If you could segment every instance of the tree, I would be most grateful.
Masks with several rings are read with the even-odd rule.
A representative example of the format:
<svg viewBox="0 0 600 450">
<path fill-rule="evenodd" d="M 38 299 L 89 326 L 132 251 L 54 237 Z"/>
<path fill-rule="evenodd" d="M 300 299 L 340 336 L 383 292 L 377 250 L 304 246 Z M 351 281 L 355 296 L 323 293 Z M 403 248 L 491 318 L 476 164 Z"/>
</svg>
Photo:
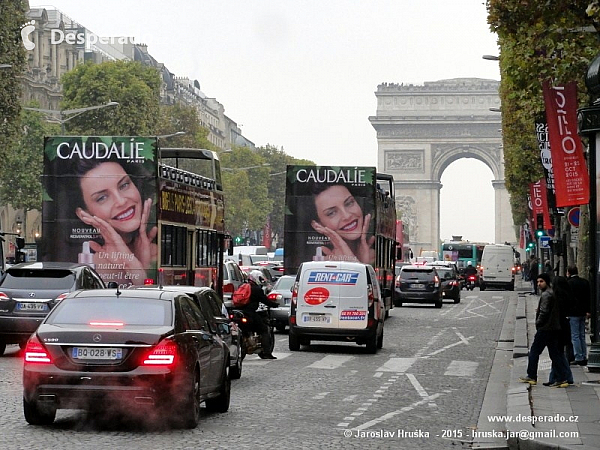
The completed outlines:
<svg viewBox="0 0 600 450">
<path fill-rule="evenodd" d="M 13 208 L 26 211 L 36 209 L 40 210 L 42 201 L 42 188 L 41 183 L 43 168 L 43 153 L 44 137 L 59 133 L 59 126 L 47 122 L 41 113 L 29 111 L 23 109 L 20 116 L 21 132 L 16 141 L 3 158 L 2 163 L 3 176 L 0 186 L 0 197 L 6 202 L 11 204 Z M 30 104 L 29 107 L 39 107 L 39 104 Z"/>
<path fill-rule="evenodd" d="M 14 147 L 19 135 L 21 83 L 20 75 L 25 71 L 25 50 L 21 37 L 21 28 L 26 21 L 25 13 L 27 6 L 23 0 L 4 0 L 0 5 L 0 64 L 7 66 L 0 68 L 0 161 L 4 161 L 0 166 L 0 180 L 5 180 L 5 175 L 9 172 L 4 163 L 8 154 Z M 6 202 L 7 198 L 0 198 L 1 201 Z"/>
<path fill-rule="evenodd" d="M 61 109 L 70 109 L 100 105 L 112 101 L 119 102 L 118 106 L 88 111 L 65 123 L 68 133 L 83 135 L 152 135 L 156 133 L 159 117 L 159 102 L 161 79 L 157 70 L 134 61 L 110 61 L 99 64 L 89 62 L 80 65 L 62 76 L 63 94 Z"/>
<path fill-rule="evenodd" d="M 266 146 L 257 148 L 257 153 L 262 156 L 264 160 L 270 164 L 270 172 L 268 182 L 268 197 L 272 200 L 273 204 L 270 215 L 271 229 L 272 233 L 282 239 L 284 234 L 285 201 L 286 187 L 286 173 L 287 165 L 316 165 L 312 161 L 301 159 L 297 159 L 285 153 L 283 149 L 279 149 L 275 146 L 267 144 Z"/>
<path fill-rule="evenodd" d="M 181 104 L 176 104 L 172 105 L 161 105 L 158 124 L 156 130 L 156 135 L 167 135 L 179 132 L 184 131 L 185 135 L 169 138 L 168 143 L 163 146 L 170 147 L 193 148 L 203 148 L 215 151 L 218 150 L 208 139 L 209 130 L 201 125 L 200 117 L 196 108 L 192 106 Z"/>
<path fill-rule="evenodd" d="M 585 27 L 595 23 L 586 13 L 590 0 L 572 0 L 568 2 L 553 2 L 550 8 L 547 1 L 537 0 L 525 2 L 518 0 L 487 0 L 488 22 L 492 30 L 497 33 L 500 50 L 502 124 L 506 186 L 511 196 L 513 218 L 516 225 L 523 224 L 529 213 L 527 198 L 529 183 L 537 181 L 543 174 L 534 128 L 534 118 L 544 111 L 542 82 L 551 78 L 556 85 L 574 80 L 578 82 L 579 104 L 584 106 L 589 100 L 585 90 L 584 79 L 589 64 L 597 52 L 597 33 L 591 33 Z"/>
</svg>

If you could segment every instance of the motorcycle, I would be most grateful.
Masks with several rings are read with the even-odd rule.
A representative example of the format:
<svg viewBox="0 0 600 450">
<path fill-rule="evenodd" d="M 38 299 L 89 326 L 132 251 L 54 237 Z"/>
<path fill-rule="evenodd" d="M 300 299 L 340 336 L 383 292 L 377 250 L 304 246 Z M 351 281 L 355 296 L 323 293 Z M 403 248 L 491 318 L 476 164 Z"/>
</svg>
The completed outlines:
<svg viewBox="0 0 600 450">
<path fill-rule="evenodd" d="M 230 312 L 230 320 L 236 323 L 240 329 L 242 337 L 241 347 L 242 353 L 242 360 L 245 358 L 246 354 L 254 354 L 261 355 L 263 351 L 260 334 L 253 330 L 252 321 L 253 318 L 248 315 L 241 310 L 237 309 L 232 309 Z M 274 347 L 274 335 L 275 325 L 270 313 L 270 308 L 266 307 L 267 308 L 259 308 L 257 312 L 261 319 L 267 323 L 269 330 L 271 344 L 268 353 L 271 354 Z"/>
<path fill-rule="evenodd" d="M 478 276 L 476 275 L 468 275 L 466 278 L 466 286 L 467 290 L 473 290 L 477 285 L 478 287 Z"/>
</svg>

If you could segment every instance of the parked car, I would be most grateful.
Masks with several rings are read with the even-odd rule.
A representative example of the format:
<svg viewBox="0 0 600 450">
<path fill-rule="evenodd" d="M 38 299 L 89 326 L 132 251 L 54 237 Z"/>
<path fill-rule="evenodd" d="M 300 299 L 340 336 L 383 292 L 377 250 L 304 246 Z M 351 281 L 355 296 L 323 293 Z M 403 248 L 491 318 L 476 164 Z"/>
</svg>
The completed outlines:
<svg viewBox="0 0 600 450">
<path fill-rule="evenodd" d="M 429 265 L 410 265 L 402 267 L 400 274 L 400 279 L 396 286 L 395 306 L 399 307 L 406 303 L 433 303 L 436 308 L 441 308 L 443 303 L 442 298 L 442 285 L 436 267 Z"/>
<path fill-rule="evenodd" d="M 292 295 L 292 288 L 295 282 L 296 276 L 286 275 L 280 277 L 276 282 L 272 290 L 267 297 L 271 300 L 276 301 L 280 306 L 277 308 L 271 308 L 271 316 L 275 323 L 276 329 L 282 333 L 289 324 L 290 307 Z"/>
<path fill-rule="evenodd" d="M 37 328 L 53 307 L 57 304 L 70 292 L 81 289 L 102 289 L 106 287 L 98 273 L 88 265 L 75 263 L 47 262 L 18 263 L 8 268 L 0 279 L 0 355 L 4 354 L 7 344 L 18 344 L 23 348 L 29 337 Z"/>
<path fill-rule="evenodd" d="M 240 268 L 237 263 L 231 260 L 226 260 L 223 264 L 223 297 L 226 307 L 231 308 L 232 306 L 232 297 L 233 293 L 240 285 L 246 281 L 246 275 Z"/>
<path fill-rule="evenodd" d="M 58 409 L 85 409 L 93 412 L 117 411 L 137 418 L 150 420 L 154 416 L 163 423 L 190 428 L 196 427 L 200 417 L 200 406 L 203 401 L 210 412 L 226 412 L 230 403 L 229 357 L 228 347 L 194 301 L 185 293 L 156 289 L 142 289 L 120 290 L 105 289 L 101 290 L 78 291 L 70 294 L 54 308 L 30 338 L 24 351 L 23 380 L 23 407 L 26 421 L 34 426 L 53 423 Z"/>
<path fill-rule="evenodd" d="M 184 293 L 191 297 L 202 312 L 204 316 L 210 323 L 212 329 L 216 330 L 219 335 L 228 346 L 230 358 L 230 379 L 238 379 L 241 377 L 243 360 L 241 348 L 241 332 L 237 324 L 229 319 L 229 314 L 223 301 L 215 291 L 208 287 L 202 287 L 179 285 L 159 286 L 134 286 L 129 289 L 140 289 L 167 290 Z"/>
</svg>

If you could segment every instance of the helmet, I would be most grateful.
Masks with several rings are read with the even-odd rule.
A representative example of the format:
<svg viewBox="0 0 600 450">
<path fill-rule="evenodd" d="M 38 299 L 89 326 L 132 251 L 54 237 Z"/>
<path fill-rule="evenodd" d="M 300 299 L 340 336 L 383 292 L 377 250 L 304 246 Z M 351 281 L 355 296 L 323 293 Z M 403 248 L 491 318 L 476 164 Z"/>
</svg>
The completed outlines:
<svg viewBox="0 0 600 450">
<path fill-rule="evenodd" d="M 467 265 L 472 267 L 472 263 L 470 260 L 468 263 L 469 264 Z"/>
<path fill-rule="evenodd" d="M 258 285 L 261 286 L 265 283 L 265 278 L 264 278 L 262 273 L 258 270 L 252 270 L 248 275 L 248 279 Z"/>
</svg>

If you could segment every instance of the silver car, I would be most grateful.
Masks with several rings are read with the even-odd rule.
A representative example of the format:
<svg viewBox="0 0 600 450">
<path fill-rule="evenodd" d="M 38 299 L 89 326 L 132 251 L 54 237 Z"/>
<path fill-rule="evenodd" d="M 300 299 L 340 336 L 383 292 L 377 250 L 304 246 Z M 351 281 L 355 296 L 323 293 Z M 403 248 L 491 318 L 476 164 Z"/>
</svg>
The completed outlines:
<svg viewBox="0 0 600 450">
<path fill-rule="evenodd" d="M 267 297 L 271 300 L 276 301 L 280 306 L 277 308 L 271 308 L 272 319 L 274 319 L 276 324 L 276 329 L 281 332 L 285 331 L 286 326 L 289 324 L 289 317 L 292 294 L 292 288 L 297 276 L 285 275 L 279 278 L 275 284 L 272 290 Z"/>
</svg>

